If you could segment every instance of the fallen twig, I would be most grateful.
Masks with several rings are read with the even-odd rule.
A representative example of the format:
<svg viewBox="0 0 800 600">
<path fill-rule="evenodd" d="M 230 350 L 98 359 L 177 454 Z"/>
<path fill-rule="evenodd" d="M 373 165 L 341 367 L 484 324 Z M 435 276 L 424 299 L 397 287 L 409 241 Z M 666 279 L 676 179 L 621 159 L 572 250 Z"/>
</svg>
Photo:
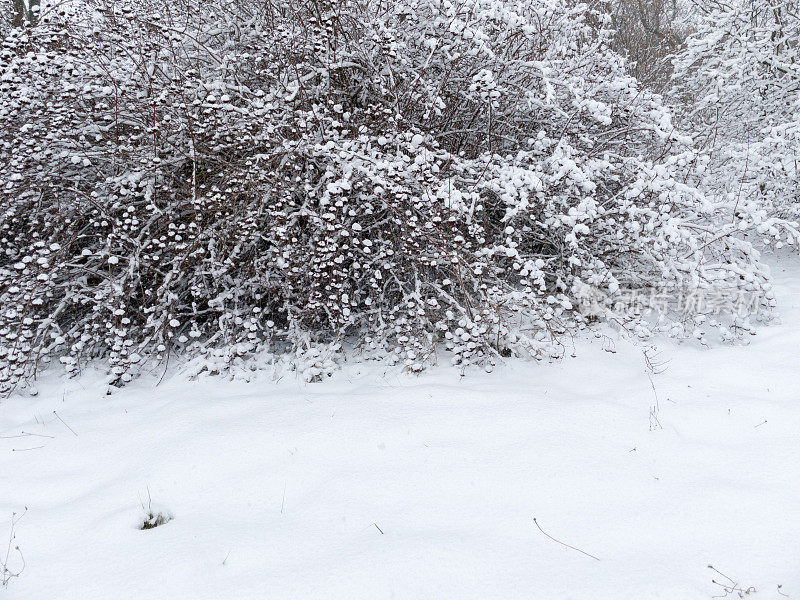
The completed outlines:
<svg viewBox="0 0 800 600">
<path fill-rule="evenodd" d="M 0 439 L 14 439 L 34 436 L 38 437 L 55 438 L 52 436 L 42 434 L 30 433 L 22 431 L 20 435 L 4 436 L 0 436 Z"/>
<path fill-rule="evenodd" d="M 77 438 L 78 434 L 59 416 L 55 410 L 53 412 L 60 422 L 61 421 Z"/>
<path fill-rule="evenodd" d="M 11 579 L 19 577 L 26 568 L 26 563 L 23 555 L 18 545 L 14 544 L 15 536 L 15 529 L 17 524 L 25 515 L 28 510 L 26 506 L 22 514 L 12 513 L 11 524 L 11 529 L 5 556 L 0 558 L 0 585 L 3 587 L 7 586 Z M 19 556 L 23 566 L 17 571 L 11 571 L 8 565 L 11 554 L 12 548 Z"/>
<path fill-rule="evenodd" d="M 740 598 L 742 598 L 746 595 L 756 593 L 756 588 L 751 586 L 745 589 L 740 586 L 739 583 L 709 564 L 708 567 L 722 576 L 730 582 L 731 584 L 720 582 L 712 578 L 712 583 L 722 588 L 725 593 L 722 595 L 712 597 L 714 598 L 724 598 L 733 593 L 737 593 Z"/>
<path fill-rule="evenodd" d="M 539 530 L 548 538 L 557 543 L 561 545 L 579 552 L 595 560 L 600 561 L 600 558 L 571 545 L 565 543 L 553 537 L 544 531 L 538 523 L 538 522 L 535 516 L 533 520 Z"/>
</svg>

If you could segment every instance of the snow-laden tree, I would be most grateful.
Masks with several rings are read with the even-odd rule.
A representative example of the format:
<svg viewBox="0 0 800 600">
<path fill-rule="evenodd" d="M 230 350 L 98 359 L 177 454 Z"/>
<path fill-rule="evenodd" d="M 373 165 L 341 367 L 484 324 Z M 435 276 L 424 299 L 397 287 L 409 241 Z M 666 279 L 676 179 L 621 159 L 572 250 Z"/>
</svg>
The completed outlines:
<svg viewBox="0 0 800 600">
<path fill-rule="evenodd" d="M 585 322 L 576 307 L 590 289 L 613 298 L 633 287 L 660 294 L 678 286 L 764 291 L 767 277 L 750 244 L 716 226 L 731 207 L 707 201 L 691 183 L 708 161 L 677 133 L 668 110 L 627 73 L 624 59 L 609 48 L 612 32 L 606 4 L 565 0 L 403 0 L 384 2 L 182 0 L 178 2 L 86 3 L 71 15 L 44 7 L 37 27 L 15 30 L 3 43 L 0 88 L 0 378 L 5 391 L 30 378 L 39 366 L 56 358 L 73 374 L 91 357 L 109 361 L 112 384 L 127 381 L 144 365 L 174 355 L 204 357 L 211 371 L 264 352 L 293 353 L 306 378 L 320 377 L 342 344 L 366 355 L 385 353 L 416 371 L 441 347 L 451 351 L 454 364 L 491 363 L 498 354 L 560 355 L 562 333 Z M 648 322 L 624 309 L 604 308 L 603 313 L 644 337 L 653 331 L 701 336 L 702 314 L 672 314 L 664 307 Z"/>
<path fill-rule="evenodd" d="M 780 246 L 786 241 L 773 218 L 784 217 L 795 219 L 800 215 L 800 171 L 797 166 L 800 155 L 800 2 L 796 0 L 706 0 L 696 3 L 694 32 L 675 61 L 674 94 L 681 107 L 681 126 L 693 134 L 699 144 L 713 158 L 706 183 L 713 192 L 727 195 L 734 209 L 733 222 L 760 225 Z"/>
</svg>

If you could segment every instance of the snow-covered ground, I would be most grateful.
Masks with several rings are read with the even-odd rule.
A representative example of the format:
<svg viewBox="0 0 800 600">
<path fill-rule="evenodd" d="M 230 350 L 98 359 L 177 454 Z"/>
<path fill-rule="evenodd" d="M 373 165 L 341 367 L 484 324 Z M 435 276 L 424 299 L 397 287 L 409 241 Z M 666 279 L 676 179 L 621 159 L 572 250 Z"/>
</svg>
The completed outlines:
<svg viewBox="0 0 800 600">
<path fill-rule="evenodd" d="M 727 594 L 713 579 L 732 585 L 712 565 L 757 600 L 800 595 L 800 271 L 776 269 L 782 324 L 762 329 L 749 346 L 700 349 L 667 345 L 660 356 L 667 370 L 650 378 L 640 348 L 603 338 L 576 342 L 577 358 L 550 365 L 511 363 L 492 373 L 459 377 L 456 369 L 438 368 L 418 377 L 351 365 L 326 383 L 307 385 L 285 377 L 280 383 L 191 382 L 177 376 L 158 385 L 143 379 L 111 397 L 89 376 L 75 382 L 49 378 L 37 398 L 17 397 L 0 402 L 0 561 L 5 557 L 12 512 L 27 511 L 14 528 L 26 569 L 0 591 L 0 598 L 27 600 L 413 599 L 690 600 Z M 153 530 L 138 530 L 149 504 L 175 519 Z M 18 571 L 21 557 L 12 548 L 7 568 Z M 560 545 L 543 532 L 584 552 Z"/>
</svg>

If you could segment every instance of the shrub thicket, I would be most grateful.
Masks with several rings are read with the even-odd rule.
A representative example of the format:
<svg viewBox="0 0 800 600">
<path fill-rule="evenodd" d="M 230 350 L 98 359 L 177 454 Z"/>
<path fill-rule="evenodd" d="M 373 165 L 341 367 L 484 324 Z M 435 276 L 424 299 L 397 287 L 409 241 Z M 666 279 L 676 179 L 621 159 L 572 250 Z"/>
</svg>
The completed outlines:
<svg viewBox="0 0 800 600">
<path fill-rule="evenodd" d="M 438 346 L 450 350 L 456 364 L 491 361 L 495 354 L 559 355 L 559 334 L 584 320 L 574 308 L 588 286 L 613 296 L 628 286 L 660 291 L 674 285 L 761 290 L 767 278 L 749 244 L 715 227 L 728 205 L 707 201 L 692 185 L 708 160 L 675 130 L 660 98 L 640 88 L 610 44 L 612 33 L 605 5 L 559 0 L 483 0 L 459 5 L 448 0 L 334 1 L 183 0 L 84 4 L 76 11 L 44 5 L 38 26 L 12 30 L 3 43 L 0 102 L 0 384 L 6 392 L 55 358 L 73 374 L 91 357 L 108 360 L 112 384 L 127 381 L 146 363 L 171 356 L 215 356 L 223 362 L 265 351 L 298 353 L 312 379 L 327 368 L 319 345 L 351 343 L 366 353 L 387 352 L 416 371 Z M 640 321 L 637 333 L 695 334 L 695 325 L 663 313 L 648 326 Z"/>
</svg>

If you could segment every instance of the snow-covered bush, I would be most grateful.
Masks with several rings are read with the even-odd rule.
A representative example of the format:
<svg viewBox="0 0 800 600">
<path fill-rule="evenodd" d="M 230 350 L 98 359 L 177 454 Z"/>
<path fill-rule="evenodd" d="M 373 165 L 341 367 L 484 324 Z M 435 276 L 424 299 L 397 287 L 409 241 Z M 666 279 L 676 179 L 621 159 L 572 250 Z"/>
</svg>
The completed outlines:
<svg viewBox="0 0 800 600">
<path fill-rule="evenodd" d="M 705 185 L 714 193 L 723 194 L 734 208 L 731 219 L 760 229 L 770 241 L 781 247 L 788 237 L 782 232 L 778 218 L 798 219 L 800 215 L 800 171 L 797 166 L 800 149 L 800 4 L 797 0 L 735 0 L 723 2 L 712 0 L 696 4 L 694 31 L 683 50 L 675 59 L 674 94 L 681 109 L 680 125 L 695 137 L 697 145 L 712 157 Z"/>
<path fill-rule="evenodd" d="M 142 1 L 83 4 L 74 14 L 44 5 L 38 26 L 14 31 L 4 40 L 0 78 L 0 383 L 5 391 L 34 375 L 38 366 L 57 359 L 73 374 L 91 357 L 107 359 L 113 384 L 127 381 L 147 362 L 181 356 L 243 357 L 260 351 L 293 352 L 305 362 L 319 345 L 345 342 L 368 354 L 386 352 L 415 371 L 441 346 L 451 351 L 454 364 L 489 361 L 497 354 L 559 355 L 561 334 L 584 319 L 572 306 L 587 285 L 614 296 L 622 288 L 666 289 L 682 285 L 758 290 L 766 279 L 750 246 L 714 225 L 726 207 L 709 202 L 689 183 L 705 161 L 677 132 L 659 98 L 640 88 L 610 46 L 610 19 L 602 2 L 595 7 L 570 0 L 478 0 L 464 5 L 445 0 L 256 2 L 184 0 L 170 4 Z M 683 336 L 687 329 L 663 315 L 656 328 Z"/>
</svg>

